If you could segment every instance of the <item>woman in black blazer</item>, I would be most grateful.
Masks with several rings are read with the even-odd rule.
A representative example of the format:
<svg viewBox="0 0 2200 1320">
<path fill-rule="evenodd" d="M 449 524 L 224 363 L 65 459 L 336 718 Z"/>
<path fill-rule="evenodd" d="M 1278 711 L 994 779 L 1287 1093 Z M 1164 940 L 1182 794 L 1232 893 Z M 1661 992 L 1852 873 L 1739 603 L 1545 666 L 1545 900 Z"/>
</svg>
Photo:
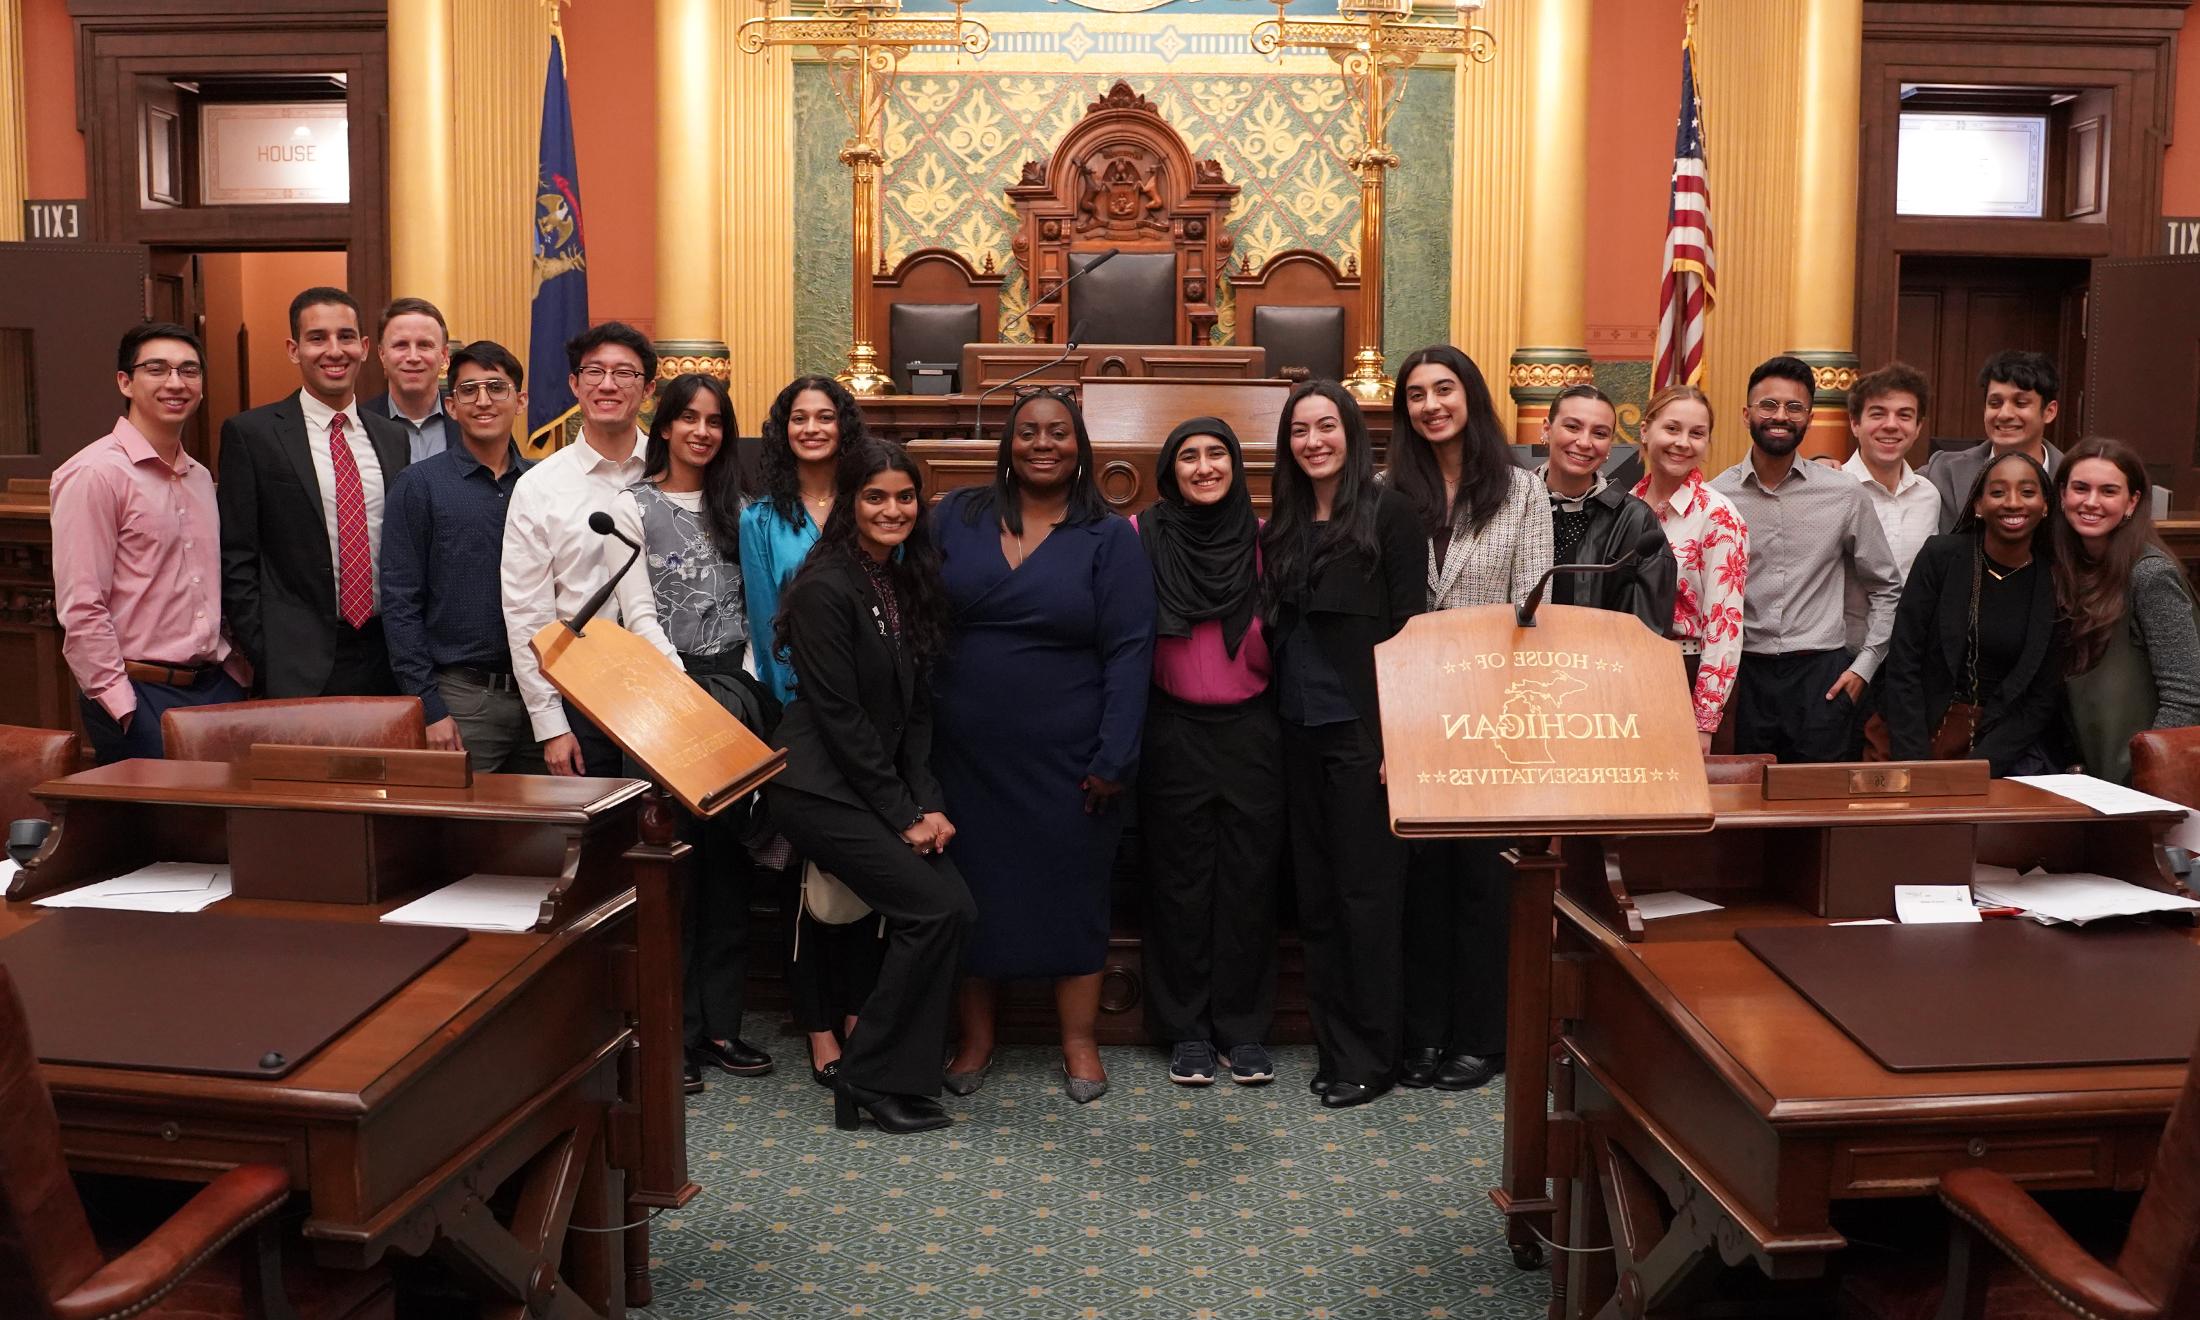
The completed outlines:
<svg viewBox="0 0 2200 1320">
<path fill-rule="evenodd" d="M 844 451 L 838 464 L 835 505 L 817 541 L 781 598 L 776 645 L 798 678 L 776 736 L 788 754 L 784 771 L 764 789 L 773 820 L 799 852 L 835 877 L 886 919 L 887 945 L 875 987 L 858 1012 L 835 1082 L 837 1127 L 856 1129 L 861 1109 L 887 1132 L 925 1131 L 952 1122 L 937 1101 L 956 970 L 974 905 L 962 878 L 944 852 L 955 830 L 942 811 L 943 795 L 929 768 L 932 720 L 926 669 L 944 648 L 948 614 L 935 551 L 925 525 L 921 469 L 896 443 L 872 440 Z"/>
<path fill-rule="evenodd" d="M 2062 688 L 2054 587 L 2050 559 L 2053 482 L 2039 462 L 2018 452 L 1997 459 L 1980 472 L 1953 532 L 1928 539 L 1913 563 L 1900 600 L 1881 684 L 1882 706 L 1895 759 L 1921 759 L 1933 756 L 1937 735 L 1955 702 L 1981 707 L 1967 755 L 1990 762 L 1993 776 L 2051 771 L 2054 766 L 2042 743 L 2054 723 Z M 1943 753 L 1966 754 L 1954 741 L 1957 724 Z"/>
<path fill-rule="evenodd" d="M 1293 387 L 1279 424 L 1272 515 L 1263 532 L 1267 601 L 1277 663 L 1274 682 L 1284 729 L 1284 763 L 1291 849 L 1319 1062 L 1314 1088 L 1326 1107 L 1340 1108 L 1376 1099 L 1394 1084 L 1403 1031 L 1402 920 L 1406 853 L 1389 829 L 1373 651 L 1427 606 L 1426 539 L 1407 499 L 1375 481 L 1368 430 L 1355 401 L 1333 382 L 1310 380 Z"/>
</svg>

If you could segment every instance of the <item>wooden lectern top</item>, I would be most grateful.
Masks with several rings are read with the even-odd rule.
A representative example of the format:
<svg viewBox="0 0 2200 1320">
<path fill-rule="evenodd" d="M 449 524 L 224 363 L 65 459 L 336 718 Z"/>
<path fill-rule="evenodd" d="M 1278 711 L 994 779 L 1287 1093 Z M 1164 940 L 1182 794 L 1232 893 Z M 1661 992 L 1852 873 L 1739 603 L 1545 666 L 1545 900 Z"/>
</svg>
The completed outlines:
<svg viewBox="0 0 2200 1320">
<path fill-rule="evenodd" d="M 1494 605 L 1421 614 L 1375 652 L 1392 829 L 1405 837 L 1701 832 L 1712 828 L 1714 817 L 1679 648 L 1628 614 L 1545 604 L 1531 627 L 1518 627 L 1512 605 Z"/>
<path fill-rule="evenodd" d="M 699 816 L 709 816 L 739 800 L 776 774 L 785 761 L 785 752 L 767 746 L 651 644 L 609 620 L 597 618 L 578 635 L 560 621 L 544 627 L 530 642 L 550 683 L 636 761 L 645 766 L 684 807 Z"/>
</svg>

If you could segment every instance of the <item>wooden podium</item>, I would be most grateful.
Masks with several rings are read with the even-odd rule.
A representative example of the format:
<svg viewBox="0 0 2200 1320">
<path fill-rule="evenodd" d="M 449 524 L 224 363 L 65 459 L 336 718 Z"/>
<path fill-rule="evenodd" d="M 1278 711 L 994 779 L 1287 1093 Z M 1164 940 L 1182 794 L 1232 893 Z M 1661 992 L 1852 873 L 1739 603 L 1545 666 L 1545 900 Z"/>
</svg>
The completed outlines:
<svg viewBox="0 0 2200 1320">
<path fill-rule="evenodd" d="M 1545 604 L 1525 626 L 1511 604 L 1421 614 L 1375 652 L 1392 829 L 1405 838 L 1517 837 L 1505 858 L 1515 873 L 1509 908 L 1506 1141 L 1502 1184 L 1491 1196 L 1507 1217 L 1509 1244 L 1522 1267 L 1535 1265 L 1558 1208 L 1549 1187 L 1548 1098 L 1553 1066 L 1549 969 L 1553 941 L 1552 908 L 1561 866 L 1551 841 L 1559 835 L 1700 833 L 1714 821 L 1680 650 L 1628 614 Z"/>
</svg>

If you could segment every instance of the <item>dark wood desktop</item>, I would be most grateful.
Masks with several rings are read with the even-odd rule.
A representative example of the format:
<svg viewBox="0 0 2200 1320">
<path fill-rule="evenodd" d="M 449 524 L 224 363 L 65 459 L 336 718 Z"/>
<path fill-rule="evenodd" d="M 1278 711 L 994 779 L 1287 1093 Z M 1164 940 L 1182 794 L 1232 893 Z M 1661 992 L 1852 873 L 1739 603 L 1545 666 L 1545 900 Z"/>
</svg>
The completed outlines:
<svg viewBox="0 0 2200 1320">
<path fill-rule="evenodd" d="M 1557 924 L 1515 923 L 1513 1022 L 1550 1024 L 1550 1115 L 1540 1121 L 1546 1077 L 1532 1068 L 1508 1081 L 1536 1098 L 1537 1122 L 1508 1124 L 1505 1186 L 1495 1197 L 1516 1219 L 1516 1255 L 1535 1254 L 1525 1226 L 1548 1220 L 1555 1243 L 1553 1316 L 1665 1313 L 1723 1261 L 1780 1282 L 1819 1279 L 1850 1241 L 1836 1219 L 1871 1201 L 1932 1195 L 1942 1173 L 1968 1166 L 1999 1170 L 2029 1188 L 2139 1189 L 2186 1069 L 2182 1063 L 1891 1072 L 1734 936 L 1738 930 L 1892 916 L 1895 883 L 1968 883 L 1972 862 L 2090 870 L 2181 893 L 2156 849 L 2175 813 L 2109 817 L 2026 785 L 1997 781 L 1977 797 L 1764 800 L 1756 786 L 1712 786 L 1718 825 L 1710 835 L 1565 840 L 1554 896 Z M 1684 890 L 1723 905 L 1719 911 L 1642 921 L 1632 897 L 1654 890 Z M 1553 872 L 1529 865 L 1518 883 L 1548 886 Z M 2082 987 L 2052 986 L 2043 995 L 2082 993 Z"/>
<path fill-rule="evenodd" d="M 686 854 L 642 781 L 483 775 L 465 790 L 253 782 L 242 765 L 135 760 L 50 782 L 37 790 L 56 815 L 55 834 L 0 907 L 0 937 L 54 915 L 24 900 L 161 861 L 230 861 L 239 893 L 293 883 L 322 901 L 234 897 L 200 914 L 171 916 L 179 939 L 207 938 L 214 959 L 221 919 L 251 915 L 315 923 L 367 923 L 443 881 L 480 871 L 556 878 L 532 931 L 473 934 L 278 1080 L 155 1072 L 126 1067 L 44 1063 L 72 1169 L 202 1182 L 243 1163 L 286 1168 L 303 1212 L 303 1241 L 323 1266 L 374 1269 L 393 1253 L 434 1256 L 480 1297 L 545 1315 L 615 1318 L 648 1298 L 646 1229 L 617 1230 L 689 1197 L 678 1073 L 677 889 Z M 374 876 L 370 855 L 414 867 L 412 884 L 383 869 L 378 890 L 329 900 L 328 875 Z M 213 1030 L 186 1002 L 144 1004 L 185 1032 Z M 235 848 L 249 837 L 288 847 Z"/>
</svg>

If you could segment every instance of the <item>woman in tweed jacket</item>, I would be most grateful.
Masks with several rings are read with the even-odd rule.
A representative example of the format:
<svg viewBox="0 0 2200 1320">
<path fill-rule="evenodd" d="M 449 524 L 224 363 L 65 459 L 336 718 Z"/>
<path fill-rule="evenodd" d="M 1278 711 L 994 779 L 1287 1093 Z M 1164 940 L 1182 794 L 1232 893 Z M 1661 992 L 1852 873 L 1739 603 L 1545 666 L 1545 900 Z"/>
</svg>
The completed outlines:
<svg viewBox="0 0 2200 1320">
<path fill-rule="evenodd" d="M 1428 580 L 1431 610 L 1521 601 L 1553 563 L 1553 525 L 1549 499 L 1537 477 L 1513 464 L 1488 386 L 1476 364 L 1455 346 L 1437 345 L 1409 354 L 1399 369 L 1388 468 L 1389 484 L 1411 502 L 1429 539 Z M 1462 1091 L 1483 1085 L 1503 1069 L 1508 902 L 1498 840 L 1445 840 L 1414 843 L 1408 865 L 1404 957 L 1406 988 L 1405 1048 L 1400 1085 Z"/>
</svg>

